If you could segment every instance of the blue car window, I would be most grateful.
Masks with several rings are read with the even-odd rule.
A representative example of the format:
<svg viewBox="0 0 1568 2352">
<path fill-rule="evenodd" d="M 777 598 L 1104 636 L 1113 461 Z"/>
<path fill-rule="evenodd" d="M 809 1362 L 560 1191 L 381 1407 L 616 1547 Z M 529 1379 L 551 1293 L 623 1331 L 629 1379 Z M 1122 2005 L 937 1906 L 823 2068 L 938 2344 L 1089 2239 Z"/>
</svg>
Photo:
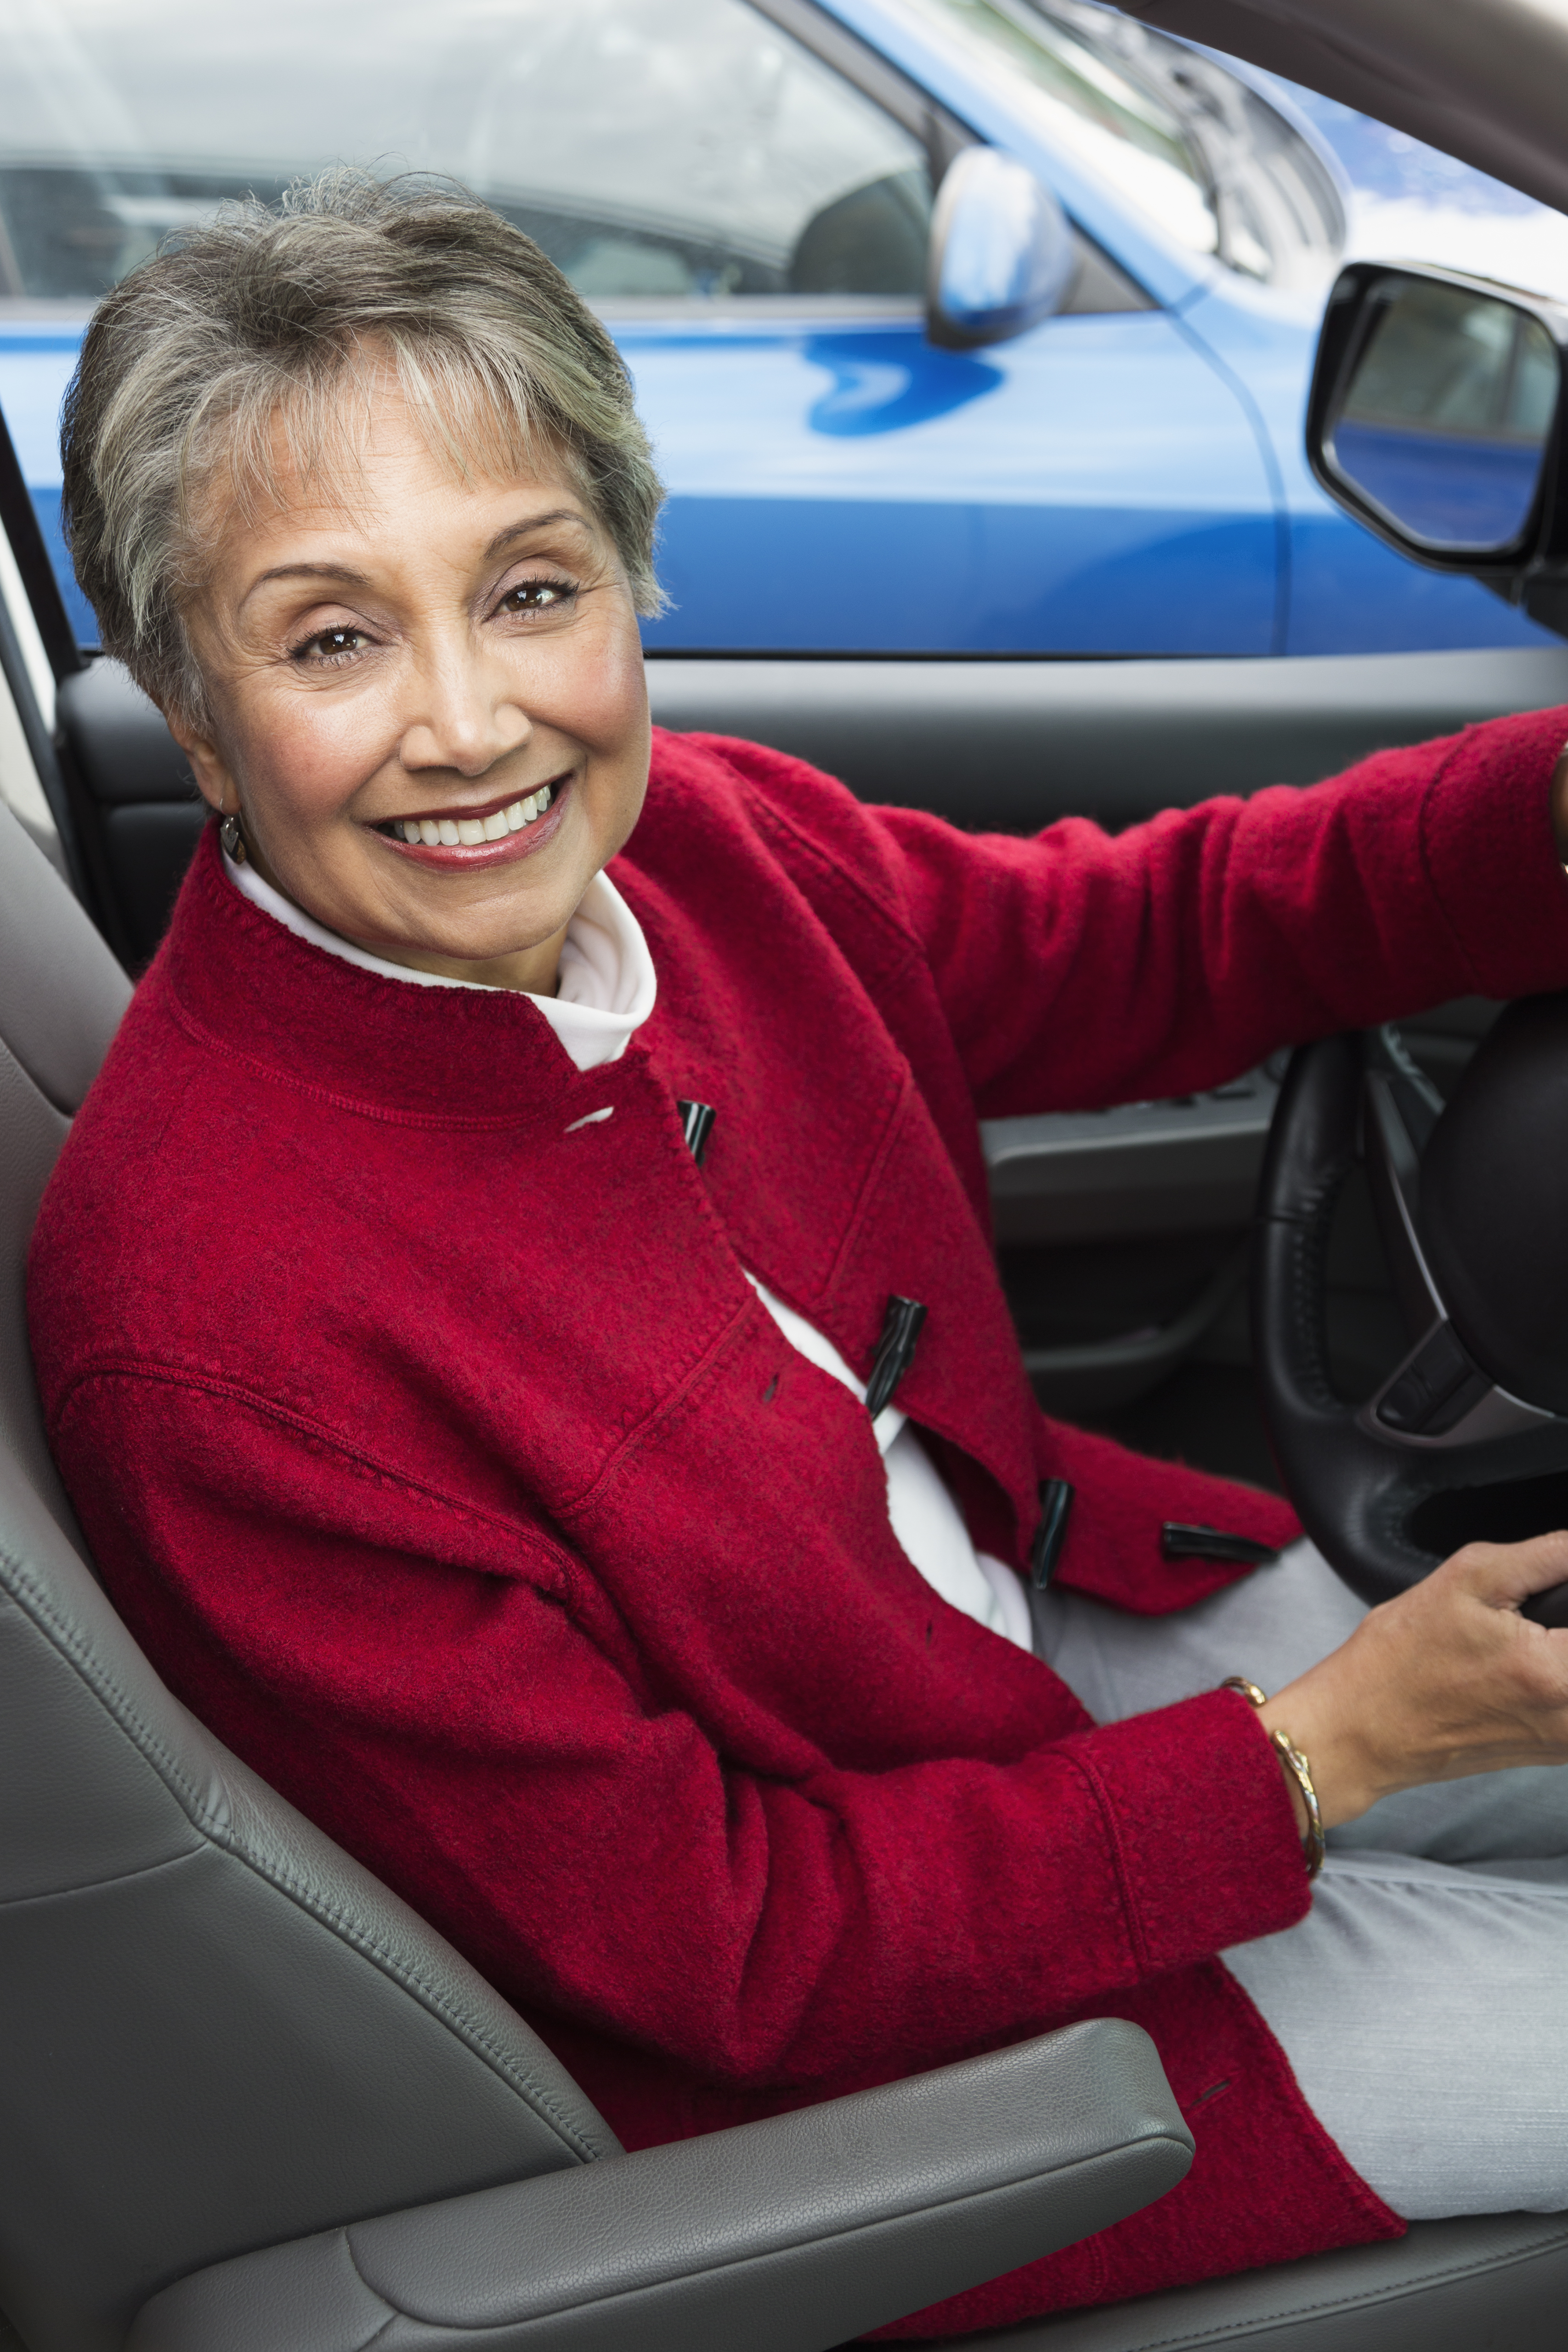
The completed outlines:
<svg viewBox="0 0 1568 2352">
<path fill-rule="evenodd" d="M 931 197 L 925 151 L 907 131 L 742 0 L 383 0 L 373 16 L 306 0 L 191 7 L 184 0 L 0 0 L 0 298 L 67 301 L 97 297 L 174 229 L 247 192 L 272 200 L 291 178 L 335 159 L 453 173 L 525 228 L 591 299 L 677 301 L 779 294 L 921 297 Z"/>
</svg>

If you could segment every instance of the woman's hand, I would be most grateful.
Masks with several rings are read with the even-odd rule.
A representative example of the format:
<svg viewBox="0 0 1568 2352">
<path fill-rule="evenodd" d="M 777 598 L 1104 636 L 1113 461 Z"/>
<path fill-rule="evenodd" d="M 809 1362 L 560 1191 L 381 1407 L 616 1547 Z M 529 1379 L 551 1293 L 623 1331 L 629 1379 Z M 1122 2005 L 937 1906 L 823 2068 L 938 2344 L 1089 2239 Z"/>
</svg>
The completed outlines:
<svg viewBox="0 0 1568 2352">
<path fill-rule="evenodd" d="M 1513 1545 L 1471 1544 L 1408 1591 L 1372 1611 L 1346 1643 L 1270 1699 L 1258 1717 L 1266 1730 L 1283 1729 L 1309 1759 L 1326 1828 L 1354 1819 L 1380 1799 L 1409 1787 L 1518 1766 L 1568 1763 L 1568 1631 L 1548 1631 L 1519 1614 L 1521 1601 L 1568 1579 L 1568 1531 Z M 1305 1813 L 1293 1775 L 1286 1774 L 1304 1830 Z"/>
</svg>

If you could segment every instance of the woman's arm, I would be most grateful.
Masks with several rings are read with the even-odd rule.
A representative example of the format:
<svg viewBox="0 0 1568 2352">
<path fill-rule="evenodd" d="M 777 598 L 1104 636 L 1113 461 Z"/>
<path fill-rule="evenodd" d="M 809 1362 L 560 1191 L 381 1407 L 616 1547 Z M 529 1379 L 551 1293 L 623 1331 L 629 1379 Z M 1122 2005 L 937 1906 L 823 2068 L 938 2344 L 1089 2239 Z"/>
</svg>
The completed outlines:
<svg viewBox="0 0 1568 2352">
<path fill-rule="evenodd" d="M 1438 743 L 1377 754 L 1339 778 L 1307 790 L 1281 787 L 1165 814 L 1112 838 L 1086 822 L 1068 819 L 1030 840 L 965 836 L 917 812 L 878 810 L 906 921 L 921 943 L 982 1115 L 1077 1108 L 1201 1089 L 1253 1065 L 1279 1045 L 1393 1019 L 1463 992 L 1505 998 L 1568 985 L 1568 895 L 1558 843 L 1568 842 L 1568 782 L 1560 764 L 1568 711 L 1556 710 L 1489 723 Z"/>
</svg>

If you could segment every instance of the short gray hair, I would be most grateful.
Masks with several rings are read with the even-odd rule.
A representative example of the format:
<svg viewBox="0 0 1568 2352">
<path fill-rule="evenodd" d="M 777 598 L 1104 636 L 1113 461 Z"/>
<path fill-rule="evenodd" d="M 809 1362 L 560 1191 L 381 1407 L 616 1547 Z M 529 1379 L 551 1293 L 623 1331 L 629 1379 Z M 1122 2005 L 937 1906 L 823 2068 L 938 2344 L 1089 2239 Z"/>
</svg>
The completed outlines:
<svg viewBox="0 0 1568 2352">
<path fill-rule="evenodd" d="M 567 279 L 526 236 L 458 186 L 413 175 L 387 183 L 342 166 L 292 188 L 275 210 L 253 199 L 224 206 L 211 226 L 175 236 L 106 296 L 92 317 L 63 409 L 64 521 L 77 577 L 99 620 L 102 644 L 160 703 L 201 722 L 208 708 L 184 627 L 184 605 L 202 581 L 224 516 L 277 496 L 280 429 L 288 464 L 307 479 L 354 455 L 342 394 L 347 379 L 388 367 L 432 448 L 461 477 L 561 467 L 615 542 L 640 613 L 663 609 L 652 560 L 661 491 L 619 352 Z"/>
</svg>

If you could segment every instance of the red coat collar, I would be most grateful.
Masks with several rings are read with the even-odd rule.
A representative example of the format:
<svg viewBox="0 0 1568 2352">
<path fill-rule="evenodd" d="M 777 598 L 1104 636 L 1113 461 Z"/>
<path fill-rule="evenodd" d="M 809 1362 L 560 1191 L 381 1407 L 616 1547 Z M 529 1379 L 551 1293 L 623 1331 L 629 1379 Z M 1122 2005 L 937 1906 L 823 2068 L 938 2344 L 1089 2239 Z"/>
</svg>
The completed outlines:
<svg viewBox="0 0 1568 2352">
<path fill-rule="evenodd" d="M 144 985 L 168 987 L 181 1024 L 208 1044 L 278 1080 L 378 1113 L 458 1126 L 509 1126 L 533 1114 L 552 1120 L 576 1089 L 605 1086 L 605 1071 L 579 1073 L 537 1007 L 512 991 L 427 990 L 363 971 L 296 936 L 237 893 L 223 873 L 216 828 L 206 829 L 166 941 Z"/>
</svg>

